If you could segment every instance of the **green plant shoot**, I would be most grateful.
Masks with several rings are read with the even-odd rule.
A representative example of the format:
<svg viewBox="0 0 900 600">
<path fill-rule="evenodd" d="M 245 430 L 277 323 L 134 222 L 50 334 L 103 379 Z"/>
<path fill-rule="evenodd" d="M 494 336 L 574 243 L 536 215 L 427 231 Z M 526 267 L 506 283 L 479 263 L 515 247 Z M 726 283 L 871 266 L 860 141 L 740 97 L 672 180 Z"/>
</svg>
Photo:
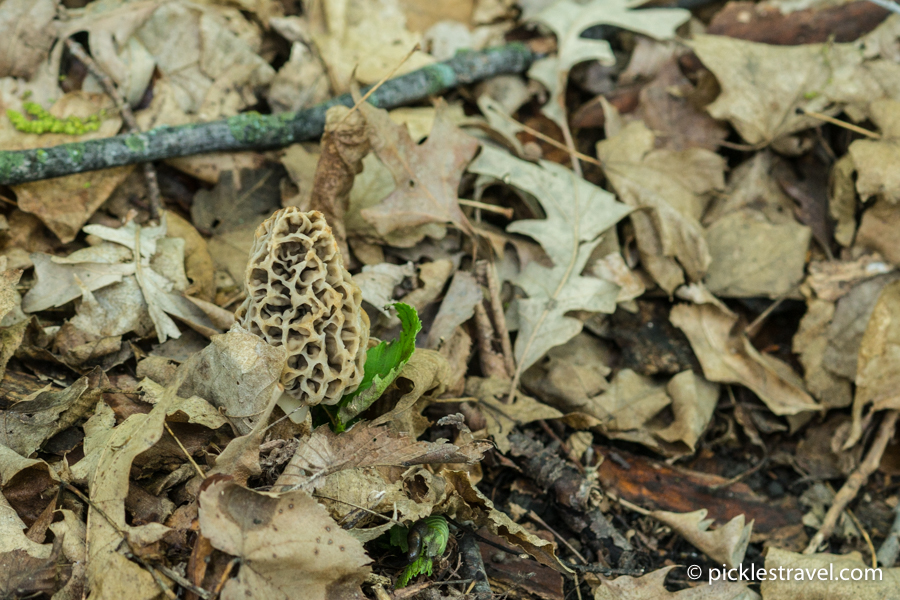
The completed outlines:
<svg viewBox="0 0 900 600">
<path fill-rule="evenodd" d="M 335 419 L 336 431 L 343 431 L 350 422 L 374 403 L 397 377 L 414 352 L 416 336 L 421 329 L 422 325 L 415 308 L 404 303 L 394 303 L 402 328 L 399 339 L 388 342 L 383 342 L 367 351 L 363 381 L 355 391 L 344 396 L 338 405 L 338 412 Z"/>
<path fill-rule="evenodd" d="M 438 515 L 433 515 L 417 521 L 409 531 L 403 527 L 392 527 L 390 534 L 391 544 L 400 547 L 407 555 L 411 562 L 402 570 L 395 584 L 396 589 L 404 587 L 415 577 L 423 574 L 430 577 L 433 567 L 433 560 L 441 556 L 445 552 L 449 536 L 449 527 L 445 517 Z"/>
</svg>

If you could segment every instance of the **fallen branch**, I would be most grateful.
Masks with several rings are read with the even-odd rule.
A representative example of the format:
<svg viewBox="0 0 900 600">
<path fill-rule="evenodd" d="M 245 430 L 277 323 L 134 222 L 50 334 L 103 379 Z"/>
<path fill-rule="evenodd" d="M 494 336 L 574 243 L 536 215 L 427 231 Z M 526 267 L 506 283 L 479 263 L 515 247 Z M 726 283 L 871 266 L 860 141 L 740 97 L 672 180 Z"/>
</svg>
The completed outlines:
<svg viewBox="0 0 900 600">
<path fill-rule="evenodd" d="M 886 413 L 875 438 L 867 454 L 862 462 L 850 476 L 836 495 L 831 506 L 824 517 L 822 525 L 805 550 L 803 554 L 810 554 L 815 553 L 824 541 L 831 536 L 840 516 L 848 505 L 856 496 L 871 474 L 877 470 L 887 446 L 894 433 L 898 417 L 898 410 L 891 410 Z"/>
<path fill-rule="evenodd" d="M 210 152 L 261 150 L 283 147 L 294 143 L 319 137 L 323 132 L 326 112 L 330 107 L 341 104 L 350 107 L 354 104 L 351 95 L 345 94 L 306 110 L 276 115 L 262 115 L 253 111 L 222 120 L 178 126 L 165 126 L 141 133 L 132 133 L 101 139 L 65 144 L 47 148 L 0 152 L 0 185 L 10 185 L 114 167 Z M 371 95 L 369 102 L 380 108 L 392 108 L 419 101 L 458 86 L 472 83 L 501 74 L 524 73 L 535 59 L 535 54 L 524 44 L 515 43 L 478 52 L 460 52 L 452 59 L 431 65 L 386 82 Z"/>
</svg>

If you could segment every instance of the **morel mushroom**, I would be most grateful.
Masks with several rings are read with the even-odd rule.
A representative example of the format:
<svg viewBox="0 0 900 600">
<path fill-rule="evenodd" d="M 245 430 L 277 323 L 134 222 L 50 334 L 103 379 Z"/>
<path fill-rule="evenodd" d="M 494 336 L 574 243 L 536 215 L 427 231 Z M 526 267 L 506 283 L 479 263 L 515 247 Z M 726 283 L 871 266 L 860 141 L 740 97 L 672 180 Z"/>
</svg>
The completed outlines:
<svg viewBox="0 0 900 600">
<path fill-rule="evenodd" d="M 361 305 L 363 296 L 345 268 L 333 234 L 322 213 L 316 211 L 304 212 L 294 207 L 287 207 L 276 212 L 257 228 L 246 271 L 247 298 L 235 313 L 237 322 L 272 345 L 285 347 L 288 359 L 281 380 L 286 393 L 307 405 L 336 404 L 345 393 L 354 391 L 362 381 L 369 334 L 369 320 Z"/>
</svg>

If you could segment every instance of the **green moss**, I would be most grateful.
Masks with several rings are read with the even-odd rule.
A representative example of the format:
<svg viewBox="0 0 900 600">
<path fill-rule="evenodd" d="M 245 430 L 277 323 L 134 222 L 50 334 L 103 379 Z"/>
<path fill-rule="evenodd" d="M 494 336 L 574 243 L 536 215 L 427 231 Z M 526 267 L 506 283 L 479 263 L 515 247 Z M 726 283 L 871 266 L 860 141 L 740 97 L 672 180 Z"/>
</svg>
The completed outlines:
<svg viewBox="0 0 900 600">
<path fill-rule="evenodd" d="M 43 164 L 47 162 L 47 152 L 43 149 L 36 149 L 35 154 L 36 158 L 39 163 Z"/>
<path fill-rule="evenodd" d="M 105 115 L 105 110 L 83 119 L 79 117 L 73 116 L 61 119 L 52 115 L 45 109 L 35 102 L 25 102 L 23 106 L 27 115 L 11 109 L 7 109 L 7 115 L 15 128 L 20 131 L 37 134 L 52 133 L 71 135 L 82 135 L 87 132 L 99 129 L 100 121 Z"/>
<path fill-rule="evenodd" d="M 26 161 L 24 154 L 20 152 L 0 152 L 0 181 L 4 181 L 11 177 L 14 173 L 25 165 Z"/>
<path fill-rule="evenodd" d="M 65 150 L 69 156 L 72 161 L 76 163 L 80 163 L 83 158 L 84 154 L 84 148 L 83 144 L 79 143 L 72 143 L 70 144 L 66 144 L 62 146 Z"/>
<path fill-rule="evenodd" d="M 139 134 L 131 134 L 126 137 L 124 141 L 127 148 L 133 152 L 140 153 L 145 151 L 147 145 L 145 139 Z"/>
</svg>

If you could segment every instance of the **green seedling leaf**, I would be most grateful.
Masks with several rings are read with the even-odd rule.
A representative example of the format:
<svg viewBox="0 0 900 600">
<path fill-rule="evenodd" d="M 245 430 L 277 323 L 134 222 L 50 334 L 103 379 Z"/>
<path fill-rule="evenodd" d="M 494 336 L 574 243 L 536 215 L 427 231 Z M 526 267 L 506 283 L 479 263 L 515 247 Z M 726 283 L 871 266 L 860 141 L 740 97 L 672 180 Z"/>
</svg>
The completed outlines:
<svg viewBox="0 0 900 600">
<path fill-rule="evenodd" d="M 406 586 L 411 579 L 421 574 L 431 575 L 434 559 L 439 557 L 445 552 L 449 536 L 449 527 L 446 519 L 438 514 L 418 520 L 409 531 L 406 540 L 397 539 L 395 544 L 395 537 L 399 537 L 400 531 L 395 535 L 394 531 L 391 532 L 391 543 L 403 547 L 405 542 L 407 555 L 411 562 L 401 572 L 395 585 L 398 589 Z"/>
<path fill-rule="evenodd" d="M 348 423 L 373 404 L 396 378 L 415 350 L 415 339 L 422 326 L 416 311 L 412 306 L 397 302 L 394 306 L 401 322 L 402 328 L 399 339 L 389 342 L 383 342 L 367 351 L 364 376 L 360 386 L 353 392 L 344 396 L 340 402 L 336 421 L 337 431 L 343 431 Z"/>
</svg>

